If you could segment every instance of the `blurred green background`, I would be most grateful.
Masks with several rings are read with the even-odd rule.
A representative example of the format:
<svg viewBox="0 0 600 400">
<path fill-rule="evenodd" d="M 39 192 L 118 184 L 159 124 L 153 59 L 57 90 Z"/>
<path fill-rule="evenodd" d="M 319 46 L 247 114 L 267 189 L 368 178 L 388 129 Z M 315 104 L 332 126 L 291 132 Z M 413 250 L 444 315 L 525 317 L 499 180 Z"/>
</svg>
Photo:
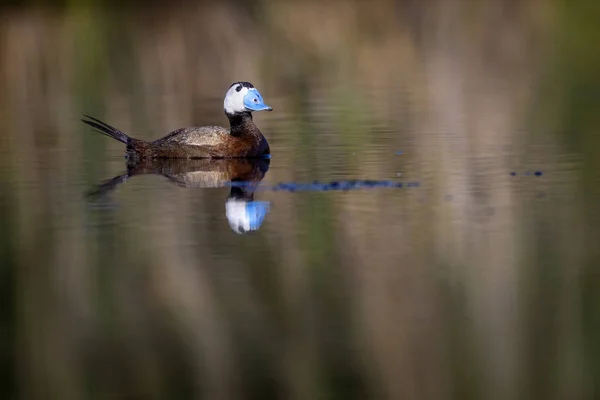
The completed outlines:
<svg viewBox="0 0 600 400">
<path fill-rule="evenodd" d="M 73 1 L 9 1 L 0 6 L 0 392 L 7 398 L 44 399 L 122 398 L 449 399 L 597 399 L 600 374 L 600 246 L 600 5 L 597 1 L 541 0 L 315 1 L 111 2 Z M 81 125 L 80 114 L 94 115 L 141 139 L 155 139 L 181 126 L 227 124 L 222 108 L 223 95 L 232 81 L 252 81 L 275 112 L 254 117 L 271 145 L 273 158 L 264 183 L 346 179 L 388 179 L 418 181 L 420 187 L 403 190 L 368 190 L 343 193 L 260 193 L 274 207 L 260 231 L 244 237 L 230 231 L 223 211 L 228 189 L 182 189 L 157 177 L 137 177 L 114 191 L 115 204 L 97 207 L 85 200 L 85 190 L 124 171 L 123 147 Z"/>
</svg>

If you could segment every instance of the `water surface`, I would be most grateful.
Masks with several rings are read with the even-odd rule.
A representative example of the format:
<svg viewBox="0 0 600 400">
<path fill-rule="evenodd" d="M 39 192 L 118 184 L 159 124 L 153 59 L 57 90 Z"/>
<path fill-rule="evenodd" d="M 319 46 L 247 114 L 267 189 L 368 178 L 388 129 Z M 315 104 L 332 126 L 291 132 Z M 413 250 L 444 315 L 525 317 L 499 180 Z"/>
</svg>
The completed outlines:
<svg viewBox="0 0 600 400">
<path fill-rule="evenodd" d="M 231 2 L 125 10 L 84 5 L 45 9 L 18 7 L 3 10 L 0 111 L 0 250 L 2 390 L 13 398 L 256 398 L 341 399 L 594 398 L 600 363 L 598 298 L 600 173 L 599 151 L 597 24 L 593 12 L 559 2 L 486 2 L 480 8 L 450 7 L 441 0 L 426 8 L 414 2 L 379 2 L 373 7 L 350 1 L 329 4 L 266 1 L 252 8 Z M 122 145 L 96 133 L 78 121 L 82 114 L 91 114 L 136 137 L 151 140 L 182 126 L 226 124 L 221 98 L 232 81 L 251 80 L 275 111 L 254 116 L 273 150 L 270 161 L 166 162 L 127 166 Z"/>
</svg>

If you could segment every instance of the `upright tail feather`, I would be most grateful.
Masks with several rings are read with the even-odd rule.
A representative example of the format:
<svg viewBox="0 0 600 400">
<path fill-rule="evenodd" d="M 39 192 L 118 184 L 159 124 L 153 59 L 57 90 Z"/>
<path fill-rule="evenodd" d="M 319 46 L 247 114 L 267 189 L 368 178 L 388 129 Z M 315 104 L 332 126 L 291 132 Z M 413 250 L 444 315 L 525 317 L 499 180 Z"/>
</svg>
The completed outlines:
<svg viewBox="0 0 600 400">
<path fill-rule="evenodd" d="M 85 119 L 81 119 L 81 121 L 90 126 L 94 128 L 98 132 L 126 144 L 130 143 L 131 139 L 128 135 L 121 131 L 109 125 L 104 122 L 90 116 L 84 114 Z"/>
</svg>

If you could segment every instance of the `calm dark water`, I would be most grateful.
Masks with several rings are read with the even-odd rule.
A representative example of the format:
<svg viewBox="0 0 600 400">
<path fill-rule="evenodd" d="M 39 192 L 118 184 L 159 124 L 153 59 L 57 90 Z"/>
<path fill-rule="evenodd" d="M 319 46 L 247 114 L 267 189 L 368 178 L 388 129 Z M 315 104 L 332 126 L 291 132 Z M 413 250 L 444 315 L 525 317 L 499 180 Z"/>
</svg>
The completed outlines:
<svg viewBox="0 0 600 400">
<path fill-rule="evenodd" d="M 413 2 L 378 2 L 374 7 L 347 0 L 334 5 L 268 1 L 250 8 L 234 2 L 126 10 L 84 5 L 47 10 L 18 7 L 2 11 L 0 130 L 0 362 L 2 391 L 10 398 L 91 398 L 422 399 L 595 398 L 600 368 L 600 298 L 598 294 L 600 191 L 598 94 L 597 7 L 580 8 L 560 2 L 486 3 L 470 11 L 439 0 L 426 9 Z M 231 81 L 251 80 L 275 111 L 254 116 L 272 148 L 270 161 L 176 161 L 127 166 L 123 147 L 78 122 L 82 113 L 94 115 L 138 138 L 151 140 L 182 126 L 225 124 L 221 98 Z"/>
</svg>

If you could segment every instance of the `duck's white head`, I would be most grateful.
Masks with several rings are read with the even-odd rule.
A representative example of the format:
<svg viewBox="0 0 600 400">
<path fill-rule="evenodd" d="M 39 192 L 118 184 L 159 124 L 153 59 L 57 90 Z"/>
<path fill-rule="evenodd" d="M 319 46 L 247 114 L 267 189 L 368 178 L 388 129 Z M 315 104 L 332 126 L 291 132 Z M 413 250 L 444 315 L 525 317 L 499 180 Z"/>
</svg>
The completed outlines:
<svg viewBox="0 0 600 400">
<path fill-rule="evenodd" d="M 249 82 L 236 82 L 231 85 L 226 94 L 224 101 L 224 109 L 226 114 L 231 115 L 242 112 L 263 111 L 272 111 L 271 107 L 265 104 L 259 91 Z"/>
</svg>

